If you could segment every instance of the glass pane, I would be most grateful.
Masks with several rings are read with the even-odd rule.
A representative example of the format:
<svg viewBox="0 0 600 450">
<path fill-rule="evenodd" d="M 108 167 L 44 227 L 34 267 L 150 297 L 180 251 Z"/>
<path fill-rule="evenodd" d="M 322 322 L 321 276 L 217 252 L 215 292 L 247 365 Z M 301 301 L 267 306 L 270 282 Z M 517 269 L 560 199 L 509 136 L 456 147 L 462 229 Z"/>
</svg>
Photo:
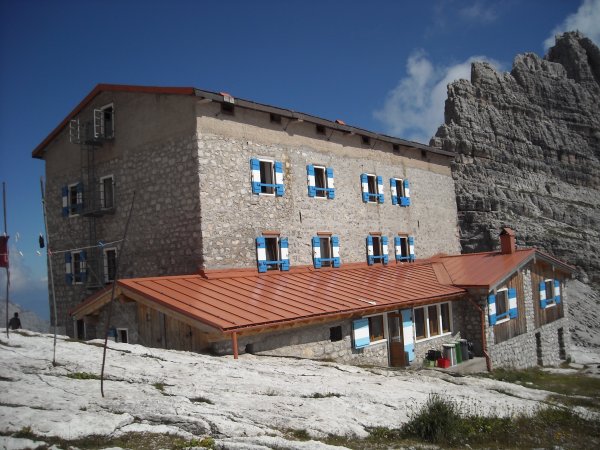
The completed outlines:
<svg viewBox="0 0 600 450">
<path fill-rule="evenodd" d="M 260 161 L 260 168 L 261 184 L 274 184 L 273 165 L 272 161 Z M 274 188 L 271 186 L 261 186 L 261 193 L 265 193 L 270 194 L 274 193 Z"/>
<path fill-rule="evenodd" d="M 437 305 L 432 305 L 428 307 L 429 332 L 429 336 L 435 336 L 439 335 L 439 320 L 437 310 Z"/>
<path fill-rule="evenodd" d="M 377 194 L 377 186 L 376 177 L 373 175 L 368 175 L 368 188 L 369 194 Z M 375 200 L 371 199 L 369 200 L 373 201 Z"/>
<path fill-rule="evenodd" d="M 317 189 L 316 194 L 317 197 L 326 197 L 326 190 L 320 190 L 326 188 L 326 177 L 325 168 L 321 167 L 314 167 L 315 177 L 315 186 L 320 189 Z"/>
<path fill-rule="evenodd" d="M 414 322 L 415 326 L 416 338 L 419 339 L 425 338 L 425 331 L 424 308 L 418 308 L 414 310 Z"/>
<path fill-rule="evenodd" d="M 384 339 L 384 328 L 383 316 L 368 317 L 369 323 L 369 328 L 370 340 L 371 342 Z"/>
<path fill-rule="evenodd" d="M 552 280 L 545 281 L 546 300 L 548 301 L 552 301 L 554 300 L 553 287 L 553 280 Z"/>
<path fill-rule="evenodd" d="M 442 303 L 441 306 L 442 329 L 442 332 L 445 333 L 450 332 L 450 304 L 448 303 Z"/>
<path fill-rule="evenodd" d="M 265 239 L 266 255 L 267 261 L 278 261 L 279 257 L 278 246 L 278 237 L 266 237 Z M 275 263 L 271 263 L 267 265 L 268 269 L 277 269 L 279 264 Z"/>
<path fill-rule="evenodd" d="M 331 249 L 330 238 L 328 237 L 321 237 L 320 240 L 320 245 L 321 257 L 322 259 L 326 259 L 331 258 Z M 330 266 L 332 262 L 328 261 L 322 261 L 322 266 Z"/>
<path fill-rule="evenodd" d="M 508 291 L 505 290 L 497 292 L 496 297 L 496 315 L 499 316 L 506 313 L 508 310 L 508 303 L 507 292 Z"/>
</svg>

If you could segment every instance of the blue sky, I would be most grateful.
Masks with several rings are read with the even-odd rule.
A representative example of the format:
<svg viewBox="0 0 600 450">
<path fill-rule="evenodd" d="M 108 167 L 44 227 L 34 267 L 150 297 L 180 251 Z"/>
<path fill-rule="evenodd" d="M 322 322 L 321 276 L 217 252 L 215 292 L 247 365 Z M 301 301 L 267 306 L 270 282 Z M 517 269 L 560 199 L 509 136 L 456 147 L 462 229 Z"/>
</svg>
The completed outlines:
<svg viewBox="0 0 600 450">
<path fill-rule="evenodd" d="M 514 55 L 525 52 L 544 54 L 555 33 L 576 27 L 598 43 L 600 38 L 600 0 L 486 1 L 481 0 L 393 1 L 323 1 L 315 2 L 250 1 L 154 1 L 114 0 L 62 1 L 0 0 L 0 180 L 7 183 L 8 229 L 11 239 L 11 300 L 48 318 L 45 256 L 36 254 L 38 234 L 43 231 L 39 181 L 44 172 L 43 161 L 31 159 L 31 152 L 97 83 L 181 86 L 228 92 L 234 96 L 283 107 L 410 139 L 427 142 L 442 121 L 446 84 L 456 78 L 468 78 L 471 60 L 487 60 L 501 70 L 510 70 Z M 4 269 L 0 274 L 0 301 L 5 301 Z"/>
</svg>

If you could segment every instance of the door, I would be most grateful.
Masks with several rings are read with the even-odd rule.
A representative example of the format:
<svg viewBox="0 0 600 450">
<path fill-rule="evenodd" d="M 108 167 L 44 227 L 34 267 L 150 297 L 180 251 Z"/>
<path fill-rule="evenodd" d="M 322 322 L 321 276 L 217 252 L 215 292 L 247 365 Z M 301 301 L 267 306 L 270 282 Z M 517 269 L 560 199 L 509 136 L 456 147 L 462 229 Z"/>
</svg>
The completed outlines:
<svg viewBox="0 0 600 450">
<path fill-rule="evenodd" d="M 402 328 L 400 320 L 401 316 L 400 314 L 392 313 L 388 313 L 388 326 L 389 358 L 389 365 L 392 367 L 406 367 L 405 354 L 402 333 Z"/>
</svg>

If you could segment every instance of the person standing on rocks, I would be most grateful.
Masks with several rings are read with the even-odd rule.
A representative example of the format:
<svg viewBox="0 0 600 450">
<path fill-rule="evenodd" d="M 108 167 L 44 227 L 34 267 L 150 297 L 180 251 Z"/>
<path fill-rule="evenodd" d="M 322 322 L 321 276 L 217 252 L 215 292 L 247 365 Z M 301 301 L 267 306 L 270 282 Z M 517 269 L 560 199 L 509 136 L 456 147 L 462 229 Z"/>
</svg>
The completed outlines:
<svg viewBox="0 0 600 450">
<path fill-rule="evenodd" d="M 9 324 L 8 323 L 10 329 L 13 330 L 20 329 L 21 327 L 21 322 L 18 315 L 18 312 L 15 312 L 13 317 L 10 319 Z"/>
</svg>

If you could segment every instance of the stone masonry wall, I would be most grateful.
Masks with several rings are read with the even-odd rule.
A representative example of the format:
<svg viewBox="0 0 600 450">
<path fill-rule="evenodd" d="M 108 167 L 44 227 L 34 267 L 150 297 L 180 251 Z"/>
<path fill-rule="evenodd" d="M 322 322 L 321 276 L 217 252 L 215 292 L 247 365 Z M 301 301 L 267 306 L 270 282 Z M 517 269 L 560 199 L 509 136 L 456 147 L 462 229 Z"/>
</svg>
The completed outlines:
<svg viewBox="0 0 600 450">
<path fill-rule="evenodd" d="M 90 245 L 90 228 L 95 224 L 95 239 L 106 242 L 119 241 L 122 237 L 134 190 L 136 197 L 120 272 L 123 278 L 191 273 L 196 271 L 201 259 L 200 207 L 198 196 L 197 144 L 192 117 L 186 125 L 184 117 L 178 119 L 174 111 L 179 111 L 179 115 L 193 115 L 188 99 L 172 96 L 136 95 L 117 93 L 104 93 L 78 115 L 83 122 L 92 116 L 92 109 L 113 102 L 115 110 L 115 138 L 96 150 L 94 167 L 97 179 L 107 175 L 114 175 L 115 212 L 93 219 L 80 216 L 62 217 L 61 187 L 86 179 L 88 170 L 82 170 L 82 151 L 79 145 L 69 143 L 67 129 L 50 145 L 46 154 L 46 201 L 50 241 L 52 250 L 80 248 Z M 73 335 L 73 323 L 67 313 L 91 293 L 83 284 L 67 285 L 65 279 L 65 255 L 57 253 L 52 259 L 57 301 L 58 325 L 64 328 L 69 335 Z M 89 278 L 102 278 L 101 249 L 88 249 Z"/>
<path fill-rule="evenodd" d="M 390 261 L 394 259 L 393 237 L 401 232 L 415 236 L 416 258 L 424 258 L 440 252 L 455 254 L 459 251 L 453 186 L 447 158 L 437 155 L 427 157 L 395 155 L 391 147 L 361 148 L 358 142 L 359 136 L 346 137 L 336 135 L 319 138 L 309 124 L 286 124 L 281 124 L 274 130 L 267 113 L 237 109 L 234 117 L 215 117 L 214 104 L 201 106 L 198 112 L 198 157 L 199 161 L 202 217 L 203 260 L 205 268 L 256 267 L 255 238 L 266 230 L 276 230 L 289 239 L 290 265 L 312 264 L 311 238 L 319 231 L 327 231 L 339 236 L 342 262 L 366 262 L 366 238 L 369 232 L 381 232 L 389 238 Z M 284 163 L 284 197 L 251 194 L 250 158 L 267 157 Z M 307 193 L 306 164 L 316 164 L 334 168 L 335 199 L 310 198 Z M 361 198 L 360 174 L 365 172 L 382 175 L 384 184 L 385 200 L 384 204 L 364 204 Z M 409 178 L 412 205 L 408 207 L 392 206 L 389 183 L 390 177 Z"/>
</svg>

